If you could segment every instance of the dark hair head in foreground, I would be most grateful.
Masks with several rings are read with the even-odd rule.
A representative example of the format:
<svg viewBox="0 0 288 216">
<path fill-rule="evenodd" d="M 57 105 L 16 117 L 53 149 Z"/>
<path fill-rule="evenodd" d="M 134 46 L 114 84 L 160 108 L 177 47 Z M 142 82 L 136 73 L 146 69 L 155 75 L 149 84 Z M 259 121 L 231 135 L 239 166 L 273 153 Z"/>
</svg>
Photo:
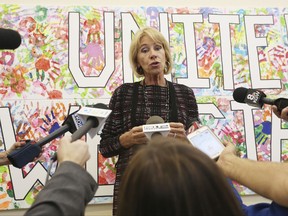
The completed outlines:
<svg viewBox="0 0 288 216">
<path fill-rule="evenodd" d="M 238 216 L 243 214 L 238 202 L 234 196 L 231 187 L 222 173 L 219 169 L 214 161 L 191 145 L 178 139 L 159 137 L 151 141 L 148 145 L 143 147 L 139 152 L 134 155 L 124 174 L 120 188 L 120 197 L 118 209 L 118 216 L 210 216 L 221 215 Z"/>
</svg>

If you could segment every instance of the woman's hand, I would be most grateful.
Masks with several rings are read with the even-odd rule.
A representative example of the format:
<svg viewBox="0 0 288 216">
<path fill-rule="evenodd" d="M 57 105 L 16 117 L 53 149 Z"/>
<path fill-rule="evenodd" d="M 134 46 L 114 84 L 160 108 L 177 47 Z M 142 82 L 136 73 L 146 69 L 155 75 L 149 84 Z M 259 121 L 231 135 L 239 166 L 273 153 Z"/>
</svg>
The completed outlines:
<svg viewBox="0 0 288 216">
<path fill-rule="evenodd" d="M 134 127 L 130 130 L 126 132 L 119 137 L 120 144 L 125 148 L 128 148 L 134 145 L 138 145 L 145 144 L 148 142 L 148 139 L 143 131 L 143 126 L 137 126 L 135 127 Z"/>
<path fill-rule="evenodd" d="M 170 131 L 168 135 L 168 136 L 176 138 L 185 139 L 187 139 L 186 134 L 186 132 L 183 124 L 178 122 L 170 122 Z"/>
</svg>

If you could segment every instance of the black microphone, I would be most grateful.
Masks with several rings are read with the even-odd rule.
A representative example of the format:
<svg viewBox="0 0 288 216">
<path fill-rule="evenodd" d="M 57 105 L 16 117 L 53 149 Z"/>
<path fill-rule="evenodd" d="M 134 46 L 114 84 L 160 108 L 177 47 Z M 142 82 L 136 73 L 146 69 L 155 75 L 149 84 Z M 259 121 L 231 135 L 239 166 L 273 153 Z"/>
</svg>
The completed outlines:
<svg viewBox="0 0 288 216">
<path fill-rule="evenodd" d="M 21 43 L 21 37 L 19 33 L 18 32 L 11 29 L 8 29 L 0 28 L 0 50 L 7 49 L 11 49 L 13 50 L 19 47 Z"/>
<path fill-rule="evenodd" d="M 283 111 L 281 110 L 288 106 L 288 99 L 284 98 L 272 99 L 266 98 L 266 94 L 263 92 L 259 90 L 255 89 L 249 89 L 242 87 L 238 87 L 240 88 L 235 89 L 233 93 L 233 96 L 234 100 L 240 103 L 247 103 L 248 105 L 260 108 L 262 108 L 264 104 L 275 105 L 276 105 L 277 108 L 279 112 Z"/>
<path fill-rule="evenodd" d="M 61 127 L 54 131 L 52 133 L 45 137 L 41 139 L 36 143 L 33 141 L 26 142 L 22 147 L 16 149 L 7 155 L 8 160 L 9 160 L 12 165 L 18 168 L 22 168 L 24 166 L 28 163 L 33 161 L 33 160 L 39 156 L 42 150 L 42 146 L 48 143 L 58 137 L 63 135 L 64 134 L 69 130 L 72 134 L 76 131 L 79 126 L 78 124 L 82 125 L 82 122 L 79 122 L 77 116 L 76 111 L 71 114 L 66 118 Z"/>
<path fill-rule="evenodd" d="M 167 136 L 170 130 L 170 124 L 168 123 L 164 123 L 164 120 L 159 116 L 152 116 L 146 121 L 146 125 L 143 125 L 143 131 L 147 137 L 148 139 L 152 139 L 154 136 L 159 135 L 163 136 Z"/>
</svg>

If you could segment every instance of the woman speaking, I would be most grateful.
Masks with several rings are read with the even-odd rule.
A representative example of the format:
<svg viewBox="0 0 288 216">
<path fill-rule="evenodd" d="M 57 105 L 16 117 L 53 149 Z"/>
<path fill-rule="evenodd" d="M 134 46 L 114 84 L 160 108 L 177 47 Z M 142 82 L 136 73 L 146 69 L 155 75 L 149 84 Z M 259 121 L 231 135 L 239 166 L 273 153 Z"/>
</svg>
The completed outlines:
<svg viewBox="0 0 288 216">
<path fill-rule="evenodd" d="M 119 156 L 116 166 L 116 178 L 114 188 L 113 215 L 117 215 L 118 195 L 119 187 L 123 173 L 128 163 L 138 147 L 147 143 L 148 139 L 143 131 L 142 127 L 151 116 L 160 116 L 165 122 L 170 124 L 170 131 L 168 136 L 182 139 L 186 139 L 186 132 L 189 128 L 192 122 L 198 119 L 198 108 L 193 90 L 187 86 L 167 81 L 163 75 L 170 74 L 172 67 L 172 60 L 168 43 L 159 31 L 150 27 L 145 27 L 136 33 L 131 43 L 130 50 L 130 63 L 133 71 L 137 77 L 143 78 L 140 82 L 130 83 L 125 83 L 116 89 L 110 100 L 109 107 L 112 111 L 110 115 L 107 119 L 101 134 L 100 149 L 101 154 L 105 157 Z"/>
</svg>

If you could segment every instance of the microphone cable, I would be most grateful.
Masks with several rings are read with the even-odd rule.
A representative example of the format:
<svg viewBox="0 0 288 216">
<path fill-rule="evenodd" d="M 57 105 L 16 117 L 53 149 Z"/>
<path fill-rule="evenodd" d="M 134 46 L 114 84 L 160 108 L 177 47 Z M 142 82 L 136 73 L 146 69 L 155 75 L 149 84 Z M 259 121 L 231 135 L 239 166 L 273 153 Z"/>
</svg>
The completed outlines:
<svg viewBox="0 0 288 216">
<path fill-rule="evenodd" d="M 50 175 L 52 175 L 51 170 L 52 172 L 53 164 L 57 163 L 56 164 L 54 172 L 55 174 L 55 172 L 58 167 L 58 162 L 59 161 L 55 160 L 56 151 L 50 158 L 50 159 L 48 163 L 49 164 L 47 170 L 47 172 L 45 180 L 45 185 L 46 185 L 49 179 Z"/>
</svg>

